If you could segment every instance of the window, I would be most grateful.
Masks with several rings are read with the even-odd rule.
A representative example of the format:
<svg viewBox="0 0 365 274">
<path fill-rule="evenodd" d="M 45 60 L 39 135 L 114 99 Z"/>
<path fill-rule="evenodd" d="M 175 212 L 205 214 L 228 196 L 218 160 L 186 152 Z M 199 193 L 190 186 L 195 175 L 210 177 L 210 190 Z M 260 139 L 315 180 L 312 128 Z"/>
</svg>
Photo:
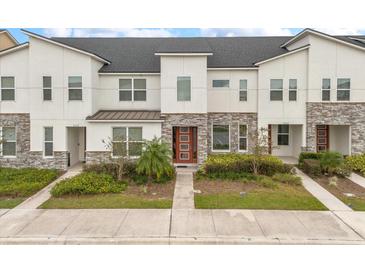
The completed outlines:
<svg viewBox="0 0 365 274">
<path fill-rule="evenodd" d="M 297 99 L 297 79 L 289 79 L 289 101 L 296 101 Z"/>
<path fill-rule="evenodd" d="M 178 76 L 177 79 L 177 101 L 190 101 L 191 99 L 191 77 L 189 76 Z"/>
<path fill-rule="evenodd" d="M 49 76 L 43 76 L 43 99 L 44 101 L 48 101 L 52 100 L 52 78 Z"/>
<path fill-rule="evenodd" d="M 242 101 L 247 101 L 247 80 L 240 80 L 239 87 L 239 100 Z"/>
<path fill-rule="evenodd" d="M 213 125 L 213 140 L 212 138 L 213 143 L 212 148 L 213 146 L 213 151 L 229 151 L 230 147 L 230 143 L 229 141 L 230 137 L 229 130 L 230 130 L 229 125 Z"/>
<path fill-rule="evenodd" d="M 239 151 L 247 151 L 247 125 L 239 125 Z"/>
<path fill-rule="evenodd" d="M 341 78 L 337 79 L 337 100 L 340 101 L 349 101 L 350 99 L 350 79 L 346 78 Z"/>
<path fill-rule="evenodd" d="M 278 134 L 277 132 L 278 139 L 277 141 L 278 145 L 289 145 L 289 125 L 278 125 Z"/>
<path fill-rule="evenodd" d="M 47 157 L 53 157 L 53 127 L 45 127 L 44 130 L 44 156 Z"/>
<path fill-rule="evenodd" d="M 140 156 L 142 152 L 142 147 L 143 143 L 142 138 L 142 127 L 114 127 L 113 130 L 113 142 L 112 140 L 113 146 L 113 156 L 129 156 L 131 157 L 136 156 Z"/>
<path fill-rule="evenodd" d="M 2 130 L 2 155 L 5 156 L 16 156 L 16 131 L 15 127 L 3 127 Z"/>
<path fill-rule="evenodd" d="M 122 101 L 146 101 L 146 79 L 119 79 L 119 100 Z"/>
<path fill-rule="evenodd" d="M 72 76 L 68 77 L 68 86 L 69 96 L 69 100 L 82 100 L 82 77 L 80 76 Z"/>
<path fill-rule="evenodd" d="M 331 80 L 329 79 L 322 79 L 322 101 L 330 101 L 331 82 Z"/>
<path fill-rule="evenodd" d="M 1 100 L 6 101 L 11 101 L 15 100 L 15 81 L 14 77 L 1 77 Z"/>
<path fill-rule="evenodd" d="M 215 88 L 229 88 L 229 80 L 213 80 L 212 83 L 212 87 Z"/>
<path fill-rule="evenodd" d="M 283 80 L 281 79 L 271 79 L 270 82 L 270 100 L 273 101 L 282 101 L 283 99 Z"/>
</svg>

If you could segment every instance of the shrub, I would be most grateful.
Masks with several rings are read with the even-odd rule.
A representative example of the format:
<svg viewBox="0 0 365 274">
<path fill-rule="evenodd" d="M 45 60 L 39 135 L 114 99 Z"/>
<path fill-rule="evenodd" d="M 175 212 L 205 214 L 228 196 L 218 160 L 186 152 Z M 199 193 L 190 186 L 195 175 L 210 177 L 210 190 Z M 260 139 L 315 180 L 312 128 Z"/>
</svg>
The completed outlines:
<svg viewBox="0 0 365 274">
<path fill-rule="evenodd" d="M 272 179 L 281 183 L 284 183 L 290 185 L 302 185 L 302 181 L 300 177 L 291 174 L 283 173 L 285 174 L 280 173 L 276 173 L 272 178 Z"/>
<path fill-rule="evenodd" d="M 299 156 L 299 165 L 302 165 L 304 160 L 307 159 L 311 159 L 320 160 L 322 153 L 310 152 L 301 152 Z"/>
<path fill-rule="evenodd" d="M 253 173 L 253 167 L 252 162 L 255 156 L 254 155 L 233 153 L 226 154 L 213 154 L 209 155 L 206 161 L 202 167 L 206 174 L 234 172 L 239 173 Z M 284 164 L 279 158 L 271 155 L 264 155 L 260 157 L 254 159 L 258 159 L 258 174 L 262 175 L 271 176 L 277 173 L 289 173 L 292 166 Z"/>
<path fill-rule="evenodd" d="M 346 157 L 345 162 L 346 167 L 353 170 L 360 172 L 364 175 L 365 175 L 365 154 L 362 154 L 358 155 L 354 155 Z"/>
<path fill-rule="evenodd" d="M 195 178 L 198 180 L 203 179 L 224 180 L 235 181 L 241 181 L 245 182 L 256 181 L 258 176 L 255 175 L 251 173 L 241 172 L 235 172 L 229 171 L 217 173 L 211 172 L 213 173 L 206 173 L 202 170 L 198 170 L 195 174 Z"/>
<path fill-rule="evenodd" d="M 278 187 L 277 183 L 271 178 L 266 176 L 260 176 L 257 181 L 257 183 L 263 186 L 264 187 L 273 189 Z"/>
<path fill-rule="evenodd" d="M 343 156 L 341 153 L 337 152 L 328 151 L 323 153 L 322 154 L 320 158 L 320 164 L 322 171 L 322 172 L 326 172 L 330 175 L 333 175 L 335 171 L 340 169 L 343 165 L 344 161 Z"/>
<path fill-rule="evenodd" d="M 321 173 L 321 169 L 320 162 L 319 160 L 311 159 L 307 159 L 303 160 L 302 168 L 304 172 L 310 175 L 317 176 L 319 176 Z"/>
<path fill-rule="evenodd" d="M 84 172 L 72 178 L 63 180 L 53 187 L 51 191 L 52 196 L 59 197 L 65 195 L 79 195 L 90 194 L 113 193 L 118 193 L 126 189 L 126 183 L 121 182 L 117 182 L 111 175 L 107 174 L 92 172 Z"/>
<path fill-rule="evenodd" d="M 114 179 L 117 179 L 118 175 L 118 165 L 115 163 L 102 163 L 100 164 L 90 164 L 84 165 L 83 170 L 86 172 L 94 172 L 98 174 L 100 174 L 102 173 L 111 175 Z"/>
</svg>

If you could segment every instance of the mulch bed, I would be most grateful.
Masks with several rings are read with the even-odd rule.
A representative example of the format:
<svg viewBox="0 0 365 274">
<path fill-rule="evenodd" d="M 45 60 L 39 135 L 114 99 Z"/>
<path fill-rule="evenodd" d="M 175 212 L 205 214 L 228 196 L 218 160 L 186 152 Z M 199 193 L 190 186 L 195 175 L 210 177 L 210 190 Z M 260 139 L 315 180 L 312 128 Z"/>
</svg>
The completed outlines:
<svg viewBox="0 0 365 274">
<path fill-rule="evenodd" d="M 222 193 L 243 192 L 247 192 L 260 187 L 256 183 L 255 182 L 249 183 L 232 181 L 214 180 L 209 181 L 207 180 L 200 180 L 198 181 L 194 181 L 194 190 L 200 190 L 202 194 L 217 194 Z"/>
<path fill-rule="evenodd" d="M 128 194 L 141 197 L 148 199 L 172 199 L 173 197 L 175 185 L 175 181 L 174 181 L 162 184 L 150 183 L 144 186 L 145 185 L 137 185 L 133 183 L 129 183 L 126 190 L 122 192 L 124 193 L 123 194 L 129 195 Z M 147 190 L 147 192 L 144 192 L 145 187 Z"/>
<path fill-rule="evenodd" d="M 341 196 L 348 197 L 343 193 L 351 193 L 355 195 L 355 197 L 364 198 L 365 200 L 365 188 L 364 188 L 357 184 L 346 178 L 341 177 L 337 177 L 337 186 L 333 186 L 329 185 L 329 181 L 330 177 L 326 176 L 322 176 L 320 177 L 314 178 L 316 182 L 336 196 Z"/>
</svg>

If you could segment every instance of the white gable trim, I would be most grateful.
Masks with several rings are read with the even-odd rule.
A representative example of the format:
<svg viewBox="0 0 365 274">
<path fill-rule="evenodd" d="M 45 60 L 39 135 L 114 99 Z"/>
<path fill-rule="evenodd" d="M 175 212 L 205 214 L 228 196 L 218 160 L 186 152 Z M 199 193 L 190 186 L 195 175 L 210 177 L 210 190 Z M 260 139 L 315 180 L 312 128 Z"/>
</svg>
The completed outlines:
<svg viewBox="0 0 365 274">
<path fill-rule="evenodd" d="M 21 31 L 31 37 L 42 40 L 43 41 L 69 49 L 73 51 L 81 53 L 89 56 L 97 60 L 107 64 L 111 64 L 112 63 L 108 60 L 103 58 L 96 55 L 83 50 L 78 49 L 64 44 L 50 39 L 40 35 L 30 32 L 26 30 L 22 29 Z"/>
<path fill-rule="evenodd" d="M 2 51 L 0 51 L 0 56 L 1 56 L 14 52 L 27 47 L 29 46 L 29 44 L 27 41 L 26 43 L 20 44 L 16 46 L 6 49 Z"/>
<path fill-rule="evenodd" d="M 175 53 L 166 53 L 160 52 L 162 53 L 155 53 L 156 56 L 209 56 L 213 55 L 213 53 L 205 52 L 207 53 L 202 52 L 204 53 L 177 53 L 179 52 Z"/>
<path fill-rule="evenodd" d="M 309 45 L 302 47 L 288 52 L 277 56 L 275 56 L 271 58 L 255 63 L 255 65 L 260 65 L 265 63 L 268 62 L 284 57 L 288 56 L 289 55 L 294 54 L 301 51 L 306 50 L 311 46 Z"/>
</svg>

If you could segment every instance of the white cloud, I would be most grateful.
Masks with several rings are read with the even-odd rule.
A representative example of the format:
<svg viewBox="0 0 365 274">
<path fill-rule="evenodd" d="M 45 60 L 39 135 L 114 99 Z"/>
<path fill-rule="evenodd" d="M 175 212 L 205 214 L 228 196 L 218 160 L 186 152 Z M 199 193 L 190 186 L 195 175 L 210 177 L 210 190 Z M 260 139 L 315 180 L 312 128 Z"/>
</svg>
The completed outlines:
<svg viewBox="0 0 365 274">
<path fill-rule="evenodd" d="M 70 28 L 47 28 L 49 29 L 44 29 L 44 34 L 48 37 L 54 37 L 52 36 L 59 37 L 67 37 L 71 36 L 72 32 L 72 29 Z"/>
<path fill-rule="evenodd" d="M 353 28 L 316 28 L 316 30 L 320 31 L 327 34 L 334 35 L 360 35 L 364 33 L 365 29 Z"/>
<path fill-rule="evenodd" d="M 240 29 L 232 28 L 208 28 L 206 29 L 201 29 L 201 35 L 204 36 L 214 37 L 221 36 L 225 36 L 229 37 L 236 36 L 288 36 L 293 35 L 293 34 L 290 29 L 284 28 L 244 28 Z"/>
</svg>

